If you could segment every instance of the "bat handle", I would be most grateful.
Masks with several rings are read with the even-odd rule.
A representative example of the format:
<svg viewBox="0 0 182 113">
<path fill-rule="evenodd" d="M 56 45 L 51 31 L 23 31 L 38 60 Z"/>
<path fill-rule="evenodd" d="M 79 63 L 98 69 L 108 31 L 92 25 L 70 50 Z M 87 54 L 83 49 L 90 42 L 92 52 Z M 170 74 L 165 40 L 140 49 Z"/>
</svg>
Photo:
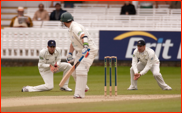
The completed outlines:
<svg viewBox="0 0 182 113">
<path fill-rule="evenodd" d="M 87 55 L 86 53 L 85 58 L 88 57 L 90 49 L 90 47 L 87 51 Z"/>
<path fill-rule="evenodd" d="M 89 53 L 88 51 L 87 54 L 86 53 L 85 58 L 88 57 Z"/>
<path fill-rule="evenodd" d="M 88 48 L 87 53 L 85 56 L 86 58 L 89 54 L 90 48 L 89 50 Z M 83 55 L 79 60 L 80 63 L 81 61 L 84 57 Z"/>
</svg>

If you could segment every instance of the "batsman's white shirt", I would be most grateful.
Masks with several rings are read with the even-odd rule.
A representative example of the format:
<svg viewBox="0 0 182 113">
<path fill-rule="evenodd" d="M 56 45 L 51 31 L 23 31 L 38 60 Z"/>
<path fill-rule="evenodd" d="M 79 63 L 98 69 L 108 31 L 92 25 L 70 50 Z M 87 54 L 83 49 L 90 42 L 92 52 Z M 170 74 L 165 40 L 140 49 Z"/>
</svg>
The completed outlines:
<svg viewBox="0 0 182 113">
<path fill-rule="evenodd" d="M 76 51 L 81 52 L 81 51 L 83 48 L 82 38 L 81 40 L 80 37 L 82 34 L 83 34 L 88 37 L 88 42 L 90 50 L 90 52 L 97 50 L 98 50 L 97 46 L 95 44 L 89 34 L 86 30 L 82 25 L 78 23 L 73 21 L 70 26 L 69 29 L 70 40 L 71 40 L 73 46 Z"/>
<path fill-rule="evenodd" d="M 90 49 L 88 57 L 83 59 L 80 63 L 76 69 L 73 73 L 72 75 L 76 82 L 75 91 L 74 96 L 81 96 L 83 99 L 85 96 L 85 92 L 86 88 L 88 91 L 89 87 L 85 84 L 87 84 L 87 78 L 89 69 L 98 53 L 98 48 L 94 43 L 92 39 L 89 34 L 84 27 L 76 22 L 73 21 L 70 26 L 69 29 L 69 31 L 70 39 L 74 49 L 78 52 L 76 56 L 74 64 L 79 60 L 82 55 L 83 43 L 81 38 L 80 38 L 82 34 L 83 34 L 88 37 L 88 44 Z"/>
<path fill-rule="evenodd" d="M 61 58 L 60 53 L 61 55 L 61 49 L 57 47 L 55 49 L 55 52 L 51 55 L 48 50 L 48 48 L 45 48 L 40 51 L 39 60 L 38 67 L 40 72 L 45 71 L 51 70 L 50 69 L 50 63 L 53 67 L 57 61 L 57 65 L 59 65 L 61 62 Z"/>
<path fill-rule="evenodd" d="M 133 53 L 132 64 L 132 68 L 133 66 L 134 73 L 138 73 L 137 64 L 139 59 L 139 63 L 140 61 L 144 66 L 145 64 L 145 68 L 139 73 L 142 75 L 146 74 L 151 68 L 153 64 L 159 64 L 159 60 L 155 54 L 155 53 L 151 48 L 145 47 L 145 48 L 144 52 L 140 53 L 138 50 L 138 48 L 135 49 Z"/>
</svg>

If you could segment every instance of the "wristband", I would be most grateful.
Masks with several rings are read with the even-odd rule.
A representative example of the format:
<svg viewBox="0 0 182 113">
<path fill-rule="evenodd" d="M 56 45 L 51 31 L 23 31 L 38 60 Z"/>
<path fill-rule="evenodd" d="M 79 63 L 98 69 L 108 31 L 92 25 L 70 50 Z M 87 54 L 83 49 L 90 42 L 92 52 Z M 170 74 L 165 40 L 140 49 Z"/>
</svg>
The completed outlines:
<svg viewBox="0 0 182 113">
<path fill-rule="evenodd" d="M 73 53 L 69 52 L 70 55 L 73 55 L 71 54 Z"/>
</svg>

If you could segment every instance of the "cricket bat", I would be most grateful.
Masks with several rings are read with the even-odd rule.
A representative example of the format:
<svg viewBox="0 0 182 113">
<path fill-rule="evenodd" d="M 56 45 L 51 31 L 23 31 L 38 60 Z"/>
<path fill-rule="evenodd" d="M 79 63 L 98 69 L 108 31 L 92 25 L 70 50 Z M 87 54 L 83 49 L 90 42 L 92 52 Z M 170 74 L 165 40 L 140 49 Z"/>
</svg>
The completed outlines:
<svg viewBox="0 0 182 113">
<path fill-rule="evenodd" d="M 59 84 L 60 87 L 64 87 L 63 86 L 68 79 L 77 67 L 80 63 L 81 61 L 84 57 L 83 55 L 77 62 L 74 66 L 73 64 L 73 66 L 65 75 Z M 89 54 L 90 48 L 89 50 L 88 48 L 87 54 L 86 52 L 85 59 Z"/>
</svg>

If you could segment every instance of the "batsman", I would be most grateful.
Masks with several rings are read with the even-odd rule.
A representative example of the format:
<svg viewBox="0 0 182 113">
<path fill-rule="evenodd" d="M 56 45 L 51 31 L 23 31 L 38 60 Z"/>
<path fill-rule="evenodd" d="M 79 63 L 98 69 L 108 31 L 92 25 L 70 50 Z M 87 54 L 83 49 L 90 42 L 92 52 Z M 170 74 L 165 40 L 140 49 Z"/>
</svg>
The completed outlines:
<svg viewBox="0 0 182 113">
<path fill-rule="evenodd" d="M 68 29 L 69 35 L 69 37 L 71 41 L 68 57 L 67 55 L 67 62 L 75 61 L 74 62 L 74 64 L 78 61 L 81 56 L 85 56 L 88 50 L 89 49 L 90 49 L 88 57 L 84 58 L 80 63 L 72 75 L 76 83 L 74 97 L 72 98 L 84 98 L 85 96 L 85 92 L 89 90 L 89 88 L 87 85 L 87 78 L 89 70 L 89 69 L 98 53 L 98 48 L 93 41 L 89 34 L 84 27 L 80 24 L 76 22 L 75 23 L 73 17 L 70 13 L 66 12 L 61 15 L 61 19 L 62 25 L 67 27 L 69 30 Z M 73 53 L 75 49 L 77 52 L 75 59 L 73 57 Z"/>
</svg>

